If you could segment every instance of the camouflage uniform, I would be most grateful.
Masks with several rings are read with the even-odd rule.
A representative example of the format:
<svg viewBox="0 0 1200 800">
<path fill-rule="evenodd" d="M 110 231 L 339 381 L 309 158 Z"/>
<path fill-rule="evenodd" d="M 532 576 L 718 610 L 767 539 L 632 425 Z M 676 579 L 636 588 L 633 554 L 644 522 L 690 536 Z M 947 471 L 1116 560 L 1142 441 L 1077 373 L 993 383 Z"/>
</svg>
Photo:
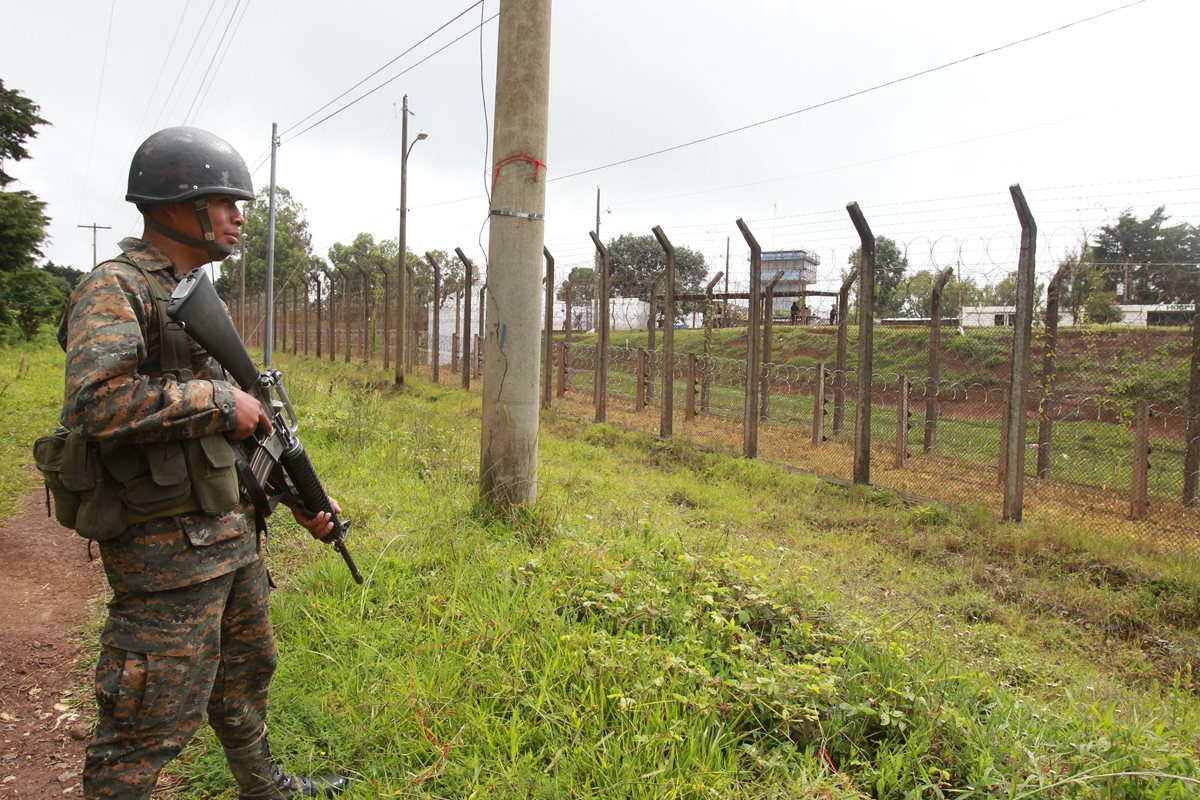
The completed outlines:
<svg viewBox="0 0 1200 800">
<path fill-rule="evenodd" d="M 174 757 L 199 727 L 205 713 L 225 748 L 245 747 L 264 736 L 267 689 L 278 658 L 268 615 L 268 581 L 250 507 L 242 505 L 222 514 L 185 513 L 131 525 L 123 534 L 98 544 L 112 592 L 95 681 L 99 720 L 83 769 L 85 798 L 148 798 L 162 766 Z M 219 367 L 190 339 L 193 379 L 182 381 L 162 372 L 158 308 L 143 271 L 120 261 L 109 261 L 91 271 L 72 295 L 58 336 L 67 353 L 64 423 L 90 439 L 143 443 L 194 438 L 235 429 L 235 398 Z M 174 265 L 154 246 L 133 237 L 119 243 L 126 257 L 154 274 L 169 295 L 178 280 Z"/>
</svg>

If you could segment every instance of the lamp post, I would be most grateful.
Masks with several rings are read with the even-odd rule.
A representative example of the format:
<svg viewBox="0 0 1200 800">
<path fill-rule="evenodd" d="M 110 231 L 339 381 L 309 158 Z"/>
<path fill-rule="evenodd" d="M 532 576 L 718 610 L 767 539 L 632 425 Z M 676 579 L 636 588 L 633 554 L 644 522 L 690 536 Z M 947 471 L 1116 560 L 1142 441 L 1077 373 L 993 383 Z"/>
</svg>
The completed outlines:
<svg viewBox="0 0 1200 800">
<path fill-rule="evenodd" d="M 404 383 L 404 369 L 407 353 L 406 337 L 407 315 L 407 299 L 411 286 L 406 274 L 407 170 L 408 156 L 416 142 L 428 138 L 426 131 L 419 131 L 411 145 L 408 142 L 408 99 L 406 94 L 403 98 L 402 113 L 402 148 L 398 248 L 397 295 L 397 334 L 395 384 L 399 385 Z"/>
</svg>

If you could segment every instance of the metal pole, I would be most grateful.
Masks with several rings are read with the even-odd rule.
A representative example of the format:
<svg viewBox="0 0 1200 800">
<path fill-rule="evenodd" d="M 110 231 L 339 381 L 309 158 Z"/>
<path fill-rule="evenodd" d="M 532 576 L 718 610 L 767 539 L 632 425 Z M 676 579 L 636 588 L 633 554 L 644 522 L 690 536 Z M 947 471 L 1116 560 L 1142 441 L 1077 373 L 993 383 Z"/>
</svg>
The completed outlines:
<svg viewBox="0 0 1200 800">
<path fill-rule="evenodd" d="M 352 356 L 352 350 L 353 340 L 351 322 L 351 312 L 353 304 L 350 296 L 352 291 L 352 280 L 348 272 L 341 267 L 337 267 L 338 272 L 342 274 L 344 279 L 342 296 L 343 316 L 345 331 L 343 339 L 344 351 L 344 363 L 350 363 Z"/>
<path fill-rule="evenodd" d="M 489 231 L 489 331 L 486 335 L 481 436 L 480 495 L 503 509 L 535 502 L 537 493 L 539 301 L 544 243 L 545 178 L 548 120 L 551 0 L 501 0 L 498 39 L 492 190 Z"/>
<path fill-rule="evenodd" d="M 543 252 L 546 266 L 545 279 L 546 289 L 545 293 L 544 328 L 543 334 L 542 407 L 547 409 L 551 408 L 552 398 L 553 340 L 554 295 L 555 275 L 555 260 L 549 250 L 544 247 Z"/>
<path fill-rule="evenodd" d="M 1037 457 L 1037 475 L 1040 480 L 1050 478 L 1051 471 L 1054 377 L 1056 362 L 1057 332 L 1060 302 L 1061 285 L 1070 267 L 1069 263 L 1062 263 L 1047 287 L 1047 303 L 1045 313 L 1045 326 L 1043 365 L 1041 380 L 1041 402 L 1039 412 L 1039 419 Z"/>
<path fill-rule="evenodd" d="M 858 370 L 853 477 L 855 483 L 870 484 L 871 409 L 873 386 L 873 317 L 875 269 L 875 238 L 857 202 L 851 202 L 847 208 L 861 239 L 861 263 L 859 267 L 859 319 Z"/>
<path fill-rule="evenodd" d="M 664 302 L 665 306 L 663 337 L 663 359 L 661 405 L 660 435 L 667 438 L 673 434 L 673 380 L 674 346 L 674 323 L 676 300 L 676 251 L 659 225 L 651 229 L 666 253 L 666 261 Z M 651 313 L 655 311 L 652 302 Z"/>
<path fill-rule="evenodd" d="M 934 451 L 936 444 L 936 429 L 939 410 L 940 356 L 941 304 L 944 287 L 953 273 L 953 268 L 947 266 L 935 279 L 931 295 L 931 314 L 930 347 L 924 429 L 923 451 L 928 454 Z"/>
<path fill-rule="evenodd" d="M 425 255 L 427 261 L 433 269 L 434 281 L 432 299 L 432 328 L 430 340 L 431 366 L 431 378 L 434 383 L 438 383 L 440 376 L 440 311 L 441 277 L 440 266 L 433 254 L 427 251 Z"/>
<path fill-rule="evenodd" d="M 754 458 L 757 454 L 759 377 L 760 373 L 760 343 L 759 335 L 761 303 L 760 299 L 761 283 L 761 247 L 743 220 L 739 218 L 736 223 L 751 250 L 750 287 L 749 291 L 747 337 L 747 373 L 745 393 L 743 449 L 745 457 Z"/>
<path fill-rule="evenodd" d="M 848 294 L 858 275 L 858 268 L 854 267 L 843 281 L 837 297 L 837 320 L 838 324 L 834 382 L 833 434 L 836 436 L 842 434 L 844 427 L 845 401 L 847 383 L 846 366 L 848 343 Z"/>
<path fill-rule="evenodd" d="M 1197 502 L 1197 484 L 1200 477 L 1200 287 L 1198 287 L 1193 312 L 1193 332 L 1187 415 L 1188 413 L 1183 482 L 1183 501 L 1186 506 L 1195 506 Z"/>
<path fill-rule="evenodd" d="M 1028 385 L 1034 292 L 1036 245 L 1036 224 L 1018 183 L 1009 188 L 1022 228 L 1021 245 L 1018 270 L 1016 317 L 1013 337 L 1010 384 L 1010 394 L 1007 411 L 1008 440 L 1007 441 L 1003 520 L 1021 521 L 1023 512 L 1024 466 L 1026 425 L 1025 402 Z"/>
<path fill-rule="evenodd" d="M 460 248 L 456 247 L 455 251 L 464 267 L 464 306 L 462 320 L 462 389 L 469 390 L 472 369 L 471 360 L 471 327 L 470 322 L 471 312 L 473 273 L 473 265 Z"/>
<path fill-rule="evenodd" d="M 270 164 L 270 181 L 268 215 L 268 234 L 266 258 L 266 274 L 265 301 L 266 317 L 264 331 L 264 368 L 269 368 L 272 363 L 272 352 L 274 328 L 274 256 L 276 221 L 276 169 L 278 141 L 277 124 L 272 122 Z"/>
<path fill-rule="evenodd" d="M 600 278 L 598 332 L 595 361 L 596 365 L 594 385 L 595 422 L 606 422 L 606 417 L 608 386 L 608 367 L 610 328 L 609 312 L 610 274 L 611 264 L 609 251 L 602 243 L 594 231 L 590 235 L 597 250 L 600 262 Z"/>
<path fill-rule="evenodd" d="M 248 245 L 249 237 L 243 235 L 241 240 L 239 291 L 239 322 L 240 332 L 244 340 L 246 334 L 245 303 L 246 281 L 246 252 Z"/>
</svg>

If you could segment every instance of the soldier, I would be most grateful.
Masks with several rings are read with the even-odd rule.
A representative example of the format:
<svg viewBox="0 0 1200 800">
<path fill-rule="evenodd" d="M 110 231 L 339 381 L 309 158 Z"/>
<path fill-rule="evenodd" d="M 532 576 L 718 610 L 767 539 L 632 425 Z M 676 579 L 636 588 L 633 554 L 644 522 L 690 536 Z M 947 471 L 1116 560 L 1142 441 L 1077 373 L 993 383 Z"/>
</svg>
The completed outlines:
<svg viewBox="0 0 1200 800">
<path fill-rule="evenodd" d="M 112 593 L 95 676 L 98 722 L 86 756 L 83 777 L 84 798 L 149 798 L 161 768 L 179 753 L 206 716 L 221 743 L 242 798 L 330 797 L 343 791 L 348 779 L 337 774 L 309 777 L 286 773 L 273 761 L 266 733 L 267 692 L 278 657 L 268 616 L 268 576 L 253 510 L 240 497 L 231 441 L 272 426 L 260 403 L 229 380 L 205 351 L 165 317 L 166 302 L 183 273 L 232 254 L 245 220 L 237 203 L 254 198 L 249 170 L 240 155 L 221 138 L 200 129 L 177 127 L 156 132 L 139 147 L 131 162 L 126 200 L 135 203 L 145 219 L 143 236 L 120 241 L 121 255 L 97 266 L 72 294 L 58 335 L 67 355 L 63 424 L 98 444 L 100 460 L 116 486 L 100 516 L 120 520 L 98 545 Z M 295 518 L 318 539 L 332 531 L 329 513 L 309 517 L 293 507 Z"/>
</svg>

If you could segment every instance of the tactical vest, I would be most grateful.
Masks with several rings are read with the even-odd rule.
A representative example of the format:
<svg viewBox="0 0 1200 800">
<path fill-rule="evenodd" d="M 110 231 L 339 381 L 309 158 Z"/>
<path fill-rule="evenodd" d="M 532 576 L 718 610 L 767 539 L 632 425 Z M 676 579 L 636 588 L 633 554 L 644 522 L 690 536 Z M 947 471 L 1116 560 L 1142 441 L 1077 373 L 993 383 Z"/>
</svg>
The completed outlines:
<svg viewBox="0 0 1200 800">
<path fill-rule="evenodd" d="M 39 438 L 34 447 L 35 462 L 45 478 L 48 504 L 53 495 L 55 515 L 60 524 L 93 541 L 115 538 L 133 524 L 186 513 L 216 514 L 231 510 L 241 501 L 234 448 L 222 433 L 194 439 L 146 443 L 85 441 L 78 431 L 61 428 L 53 434 Z M 159 330 L 161 375 L 172 375 L 182 383 L 193 379 L 189 339 L 183 328 L 168 317 L 165 311 L 170 298 L 156 277 L 124 255 L 112 259 L 135 267 L 143 274 L 154 298 Z"/>
</svg>

